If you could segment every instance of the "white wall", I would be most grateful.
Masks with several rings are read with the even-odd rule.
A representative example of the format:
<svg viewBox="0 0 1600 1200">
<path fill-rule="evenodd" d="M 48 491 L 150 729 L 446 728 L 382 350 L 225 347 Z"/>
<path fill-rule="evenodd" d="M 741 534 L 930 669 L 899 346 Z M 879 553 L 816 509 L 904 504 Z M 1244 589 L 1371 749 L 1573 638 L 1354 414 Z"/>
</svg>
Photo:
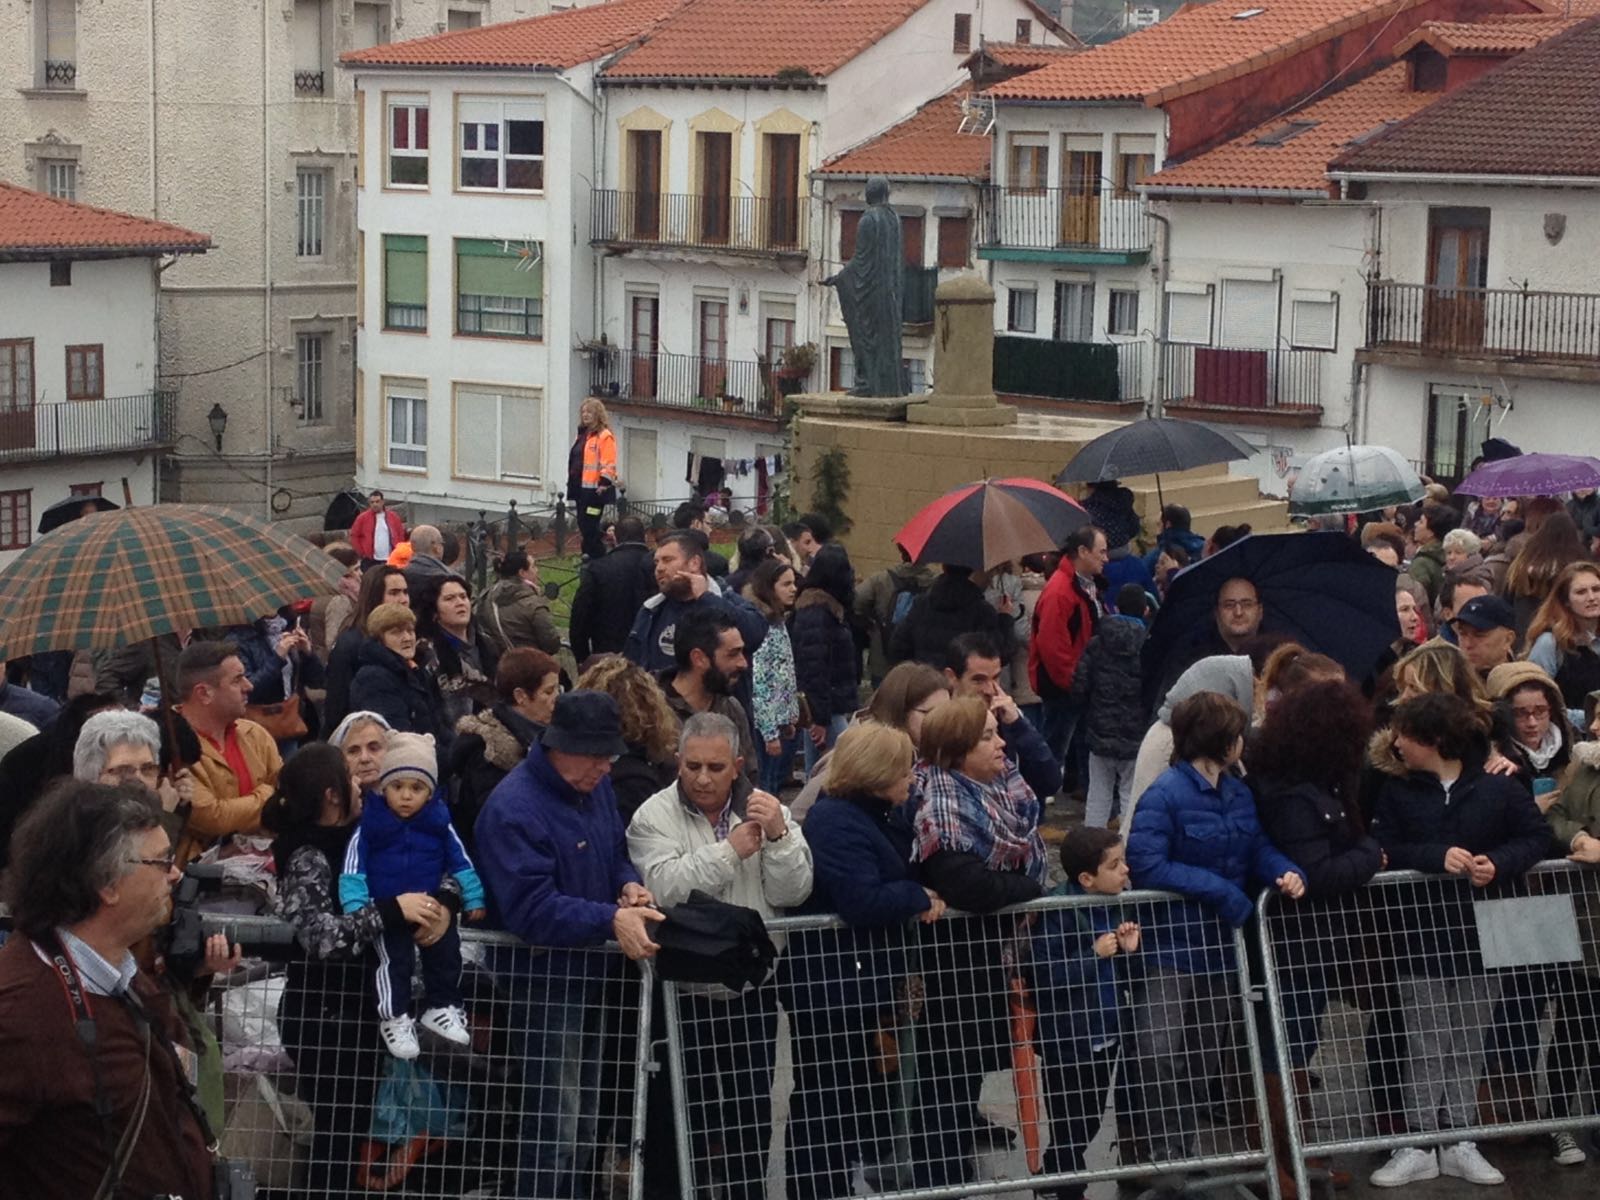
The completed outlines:
<svg viewBox="0 0 1600 1200">
<path fill-rule="evenodd" d="M 619 464 L 630 499 L 678 502 L 690 496 L 693 490 L 687 479 L 687 456 L 697 448 L 722 441 L 724 462 L 782 453 L 782 430 L 778 427 L 758 431 L 717 424 L 714 417 L 692 421 L 670 416 L 648 417 L 612 410 L 611 421 L 618 438 Z M 629 442 L 635 431 L 654 431 L 658 469 L 653 481 L 628 477 Z M 748 512 L 754 512 L 757 480 L 754 473 L 742 477 L 729 477 L 725 484 L 732 489 L 736 506 Z"/>
<path fill-rule="evenodd" d="M 1166 141 L 1166 116 L 1164 110 L 1134 104 L 1074 105 L 1032 105 L 1008 104 L 1001 100 L 996 102 L 996 122 L 993 132 L 993 152 L 992 181 L 999 186 L 1006 183 L 1008 136 L 1014 133 L 1048 135 L 1049 145 L 1047 180 L 1052 187 L 1063 186 L 1064 135 L 1101 135 L 1102 167 L 1109 175 L 1115 168 L 1118 135 L 1149 135 L 1155 138 L 1156 170 L 1160 169 L 1164 161 Z"/>
<path fill-rule="evenodd" d="M 140 257 L 72 262 L 70 286 L 51 287 L 49 263 L 0 263 L 0 340 L 31 337 L 34 341 L 34 398 L 38 404 L 62 402 L 66 397 L 66 345 L 97 344 L 103 345 L 104 396 L 111 397 L 154 391 L 157 371 L 155 260 Z"/>
</svg>

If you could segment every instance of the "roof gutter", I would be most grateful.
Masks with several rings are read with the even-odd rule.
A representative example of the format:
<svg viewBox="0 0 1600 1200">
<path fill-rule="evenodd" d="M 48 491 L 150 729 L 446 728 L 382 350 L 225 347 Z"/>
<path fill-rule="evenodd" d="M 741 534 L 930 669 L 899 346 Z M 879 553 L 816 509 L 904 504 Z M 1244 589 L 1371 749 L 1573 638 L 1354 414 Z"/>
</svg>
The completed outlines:
<svg viewBox="0 0 1600 1200">
<path fill-rule="evenodd" d="M 1121 97 L 1093 99 L 1059 98 L 1028 98 L 1012 97 L 992 92 L 985 92 L 998 104 L 1010 107 L 1029 108 L 1056 108 L 1066 106 L 1093 108 L 1120 107 L 1146 107 L 1144 96 L 1133 95 Z"/>
<path fill-rule="evenodd" d="M 1179 200 L 1193 200 L 1213 198 L 1224 199 L 1286 199 L 1290 200 L 1327 199 L 1327 192 L 1321 189 L 1235 187 L 1219 187 L 1143 184 L 1137 190 L 1149 199 L 1161 198 Z"/>
<path fill-rule="evenodd" d="M 948 174 L 910 174 L 891 172 L 860 172 L 838 173 L 819 169 L 810 173 L 813 181 L 830 182 L 865 182 L 878 174 L 891 181 L 918 184 L 968 184 L 979 187 L 987 182 L 985 177 Z"/>
<path fill-rule="evenodd" d="M 781 79 L 775 76 L 737 77 L 721 76 L 649 76 L 603 75 L 599 77 L 599 85 L 609 87 L 638 86 L 643 87 L 712 87 L 745 88 L 756 87 L 783 90 L 821 90 L 825 88 L 824 77 L 812 76 L 806 79 Z"/>
<path fill-rule="evenodd" d="M 158 258 L 167 255 L 192 254 L 204 253 L 213 247 L 210 241 L 198 244 L 153 244 L 134 246 L 109 244 L 91 245 L 29 246 L 0 246 L 0 261 L 11 262 L 46 261 L 65 259 L 77 260 L 146 257 Z"/>
<path fill-rule="evenodd" d="M 545 64 L 421 63 L 399 63 L 340 60 L 337 65 L 342 69 L 354 72 L 369 70 L 406 72 L 499 73 L 513 74 L 534 73 L 559 73 L 571 68 Z"/>
<path fill-rule="evenodd" d="M 1600 188 L 1600 176 L 1567 176 L 1500 174 L 1459 174 L 1432 172 L 1329 170 L 1329 178 L 1341 182 L 1372 182 L 1426 184 L 1466 184 L 1487 186 L 1564 187 Z"/>
</svg>

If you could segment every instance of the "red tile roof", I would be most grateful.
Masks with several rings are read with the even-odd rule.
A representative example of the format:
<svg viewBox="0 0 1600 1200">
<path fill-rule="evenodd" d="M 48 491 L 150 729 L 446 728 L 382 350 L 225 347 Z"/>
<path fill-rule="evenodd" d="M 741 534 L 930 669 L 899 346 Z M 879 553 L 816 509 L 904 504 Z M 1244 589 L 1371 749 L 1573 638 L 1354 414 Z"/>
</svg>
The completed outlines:
<svg viewBox="0 0 1600 1200">
<path fill-rule="evenodd" d="M 968 66 L 977 59 L 985 58 L 999 65 L 1008 67 L 1037 68 L 1057 61 L 1063 57 L 1081 52 L 1086 45 L 1074 36 L 1068 45 L 1044 45 L 1029 43 L 986 42 L 964 62 L 962 66 Z"/>
<path fill-rule="evenodd" d="M 1231 78 L 1329 40 L 1348 30 L 1385 22 L 1395 14 L 1418 6 L 1425 0 L 1213 0 L 1209 3 L 1186 7 L 1158 24 L 991 87 L 996 98 L 1060 100 L 1140 100 L 1155 104 L 1197 91 L 1220 79 Z"/>
<path fill-rule="evenodd" d="M 1600 178 L 1600 19 L 1591 19 L 1523 53 L 1436 102 L 1382 136 L 1347 152 L 1332 162 L 1333 171 Z"/>
<path fill-rule="evenodd" d="M 1417 45 L 1425 43 L 1446 56 L 1504 55 L 1531 48 L 1576 23 L 1576 19 L 1542 14 L 1505 14 L 1486 16 L 1476 23 L 1428 21 L 1396 44 L 1392 55 L 1400 57 Z"/>
<path fill-rule="evenodd" d="M 0 183 L 0 258 L 18 259 L 81 255 L 124 256 L 203 252 L 211 246 L 210 237 L 174 225 L 53 197 L 10 184 Z"/>
<path fill-rule="evenodd" d="M 1580 19 L 1600 15 L 1600 0 L 1529 0 L 1537 7 L 1550 14 Z"/>
<path fill-rule="evenodd" d="M 564 69 L 611 54 L 633 42 L 685 5 L 686 0 L 610 0 L 606 2 L 531 18 L 371 47 L 341 55 L 341 63 L 359 66 L 431 68 L 485 68 Z"/>
<path fill-rule="evenodd" d="M 819 174 L 834 176 L 864 176 L 878 173 L 889 177 L 930 176 L 984 181 L 989 176 L 992 142 L 987 135 L 958 132 L 962 116 L 961 101 L 972 93 L 969 85 L 963 85 L 927 103 L 909 117 L 875 137 L 831 159 L 820 168 Z"/>
<path fill-rule="evenodd" d="M 928 0 L 691 0 L 637 48 L 625 54 L 603 72 L 606 78 L 619 80 L 649 78 L 770 79 L 797 69 L 814 76 L 827 76 L 899 26 Z"/>
</svg>

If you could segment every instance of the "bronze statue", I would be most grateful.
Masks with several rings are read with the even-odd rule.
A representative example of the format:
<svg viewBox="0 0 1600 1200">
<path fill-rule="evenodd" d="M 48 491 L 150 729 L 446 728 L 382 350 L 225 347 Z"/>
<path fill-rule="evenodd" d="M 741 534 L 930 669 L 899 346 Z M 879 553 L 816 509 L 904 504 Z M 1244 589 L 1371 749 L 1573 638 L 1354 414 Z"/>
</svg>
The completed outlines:
<svg viewBox="0 0 1600 1200">
<path fill-rule="evenodd" d="M 865 185 L 869 207 L 860 217 L 852 259 L 837 273 L 822 282 L 837 289 L 840 306 L 849 335 L 854 360 L 855 382 L 852 395 L 875 397 L 900 397 L 908 394 L 908 382 L 901 361 L 902 330 L 903 258 L 900 219 L 888 202 L 889 184 L 883 176 L 872 176 Z"/>
</svg>

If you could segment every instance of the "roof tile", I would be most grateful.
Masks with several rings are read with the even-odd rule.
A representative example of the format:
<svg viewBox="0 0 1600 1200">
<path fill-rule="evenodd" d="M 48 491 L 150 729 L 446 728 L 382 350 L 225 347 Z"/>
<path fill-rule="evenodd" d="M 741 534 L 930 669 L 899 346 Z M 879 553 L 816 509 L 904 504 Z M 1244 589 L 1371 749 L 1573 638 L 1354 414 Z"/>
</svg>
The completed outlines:
<svg viewBox="0 0 1600 1200">
<path fill-rule="evenodd" d="M 1396 45 L 1393 51 L 1395 57 L 1402 56 L 1418 44 L 1426 43 L 1442 53 L 1453 55 L 1504 55 L 1530 48 L 1573 25 L 1577 20 L 1550 14 L 1500 14 L 1486 17 L 1475 23 L 1434 21 L 1426 22 Z"/>
<path fill-rule="evenodd" d="M 1081 52 L 1085 47 L 1084 43 L 1075 39 L 1073 44 L 1059 45 L 1044 45 L 1036 43 L 986 42 L 967 60 L 968 64 L 979 57 L 985 57 L 997 64 L 1009 67 L 1035 68 L 1055 62 L 1063 57 Z"/>
<path fill-rule="evenodd" d="M 13 257 L 33 253 L 46 254 L 53 251 L 82 251 L 143 253 L 202 252 L 211 246 L 210 237 L 171 224 L 58 198 L 10 184 L 0 183 L 0 255 Z"/>
<path fill-rule="evenodd" d="M 991 139 L 983 135 L 959 132 L 962 100 L 971 94 L 970 86 L 963 85 L 927 103 L 909 117 L 875 137 L 833 158 L 820 168 L 819 174 L 856 176 L 880 174 L 890 177 L 921 176 L 948 177 L 958 179 L 988 179 L 990 169 Z"/>
<path fill-rule="evenodd" d="M 1600 178 L 1600 87 L 1600 19 L 1591 18 L 1512 59 L 1436 102 L 1382 136 L 1347 152 L 1332 162 L 1335 171 L 1554 176 Z"/>
</svg>

